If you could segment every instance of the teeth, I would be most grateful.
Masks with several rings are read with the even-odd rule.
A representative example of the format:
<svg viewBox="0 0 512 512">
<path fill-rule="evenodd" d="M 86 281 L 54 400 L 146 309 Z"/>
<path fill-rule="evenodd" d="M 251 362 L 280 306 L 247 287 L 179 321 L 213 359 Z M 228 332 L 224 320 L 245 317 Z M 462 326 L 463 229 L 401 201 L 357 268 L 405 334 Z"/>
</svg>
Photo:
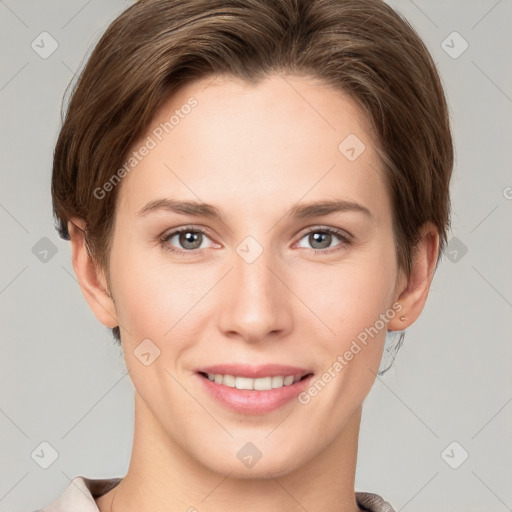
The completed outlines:
<svg viewBox="0 0 512 512">
<path fill-rule="evenodd" d="M 214 374 L 208 373 L 208 379 L 216 383 L 239 389 L 254 390 L 267 390 L 279 388 L 290 385 L 295 382 L 298 382 L 301 378 L 301 376 L 294 377 L 294 375 L 286 376 L 269 376 L 256 379 L 238 376 L 228 375 Z"/>
</svg>

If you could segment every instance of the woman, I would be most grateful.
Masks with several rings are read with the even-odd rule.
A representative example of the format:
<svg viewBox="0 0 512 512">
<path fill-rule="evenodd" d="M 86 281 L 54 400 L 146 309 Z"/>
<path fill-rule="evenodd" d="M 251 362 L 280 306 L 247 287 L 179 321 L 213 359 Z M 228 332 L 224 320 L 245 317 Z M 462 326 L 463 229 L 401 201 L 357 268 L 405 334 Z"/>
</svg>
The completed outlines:
<svg viewBox="0 0 512 512">
<path fill-rule="evenodd" d="M 95 479 L 76 477 L 58 500 L 42 510 L 120 512 L 149 510 L 250 511 L 393 511 L 392 506 L 376 493 L 354 491 L 358 438 L 363 402 L 375 381 L 387 333 L 406 329 L 421 315 L 449 228 L 449 191 L 453 154 L 446 101 L 434 63 L 423 43 L 408 23 L 380 0 L 141 0 L 126 10 L 111 24 L 92 54 L 73 93 L 55 151 L 52 184 L 54 211 L 61 236 L 71 241 L 73 268 L 91 310 L 119 341 L 135 391 L 135 430 L 130 466 L 125 478 Z"/>
</svg>

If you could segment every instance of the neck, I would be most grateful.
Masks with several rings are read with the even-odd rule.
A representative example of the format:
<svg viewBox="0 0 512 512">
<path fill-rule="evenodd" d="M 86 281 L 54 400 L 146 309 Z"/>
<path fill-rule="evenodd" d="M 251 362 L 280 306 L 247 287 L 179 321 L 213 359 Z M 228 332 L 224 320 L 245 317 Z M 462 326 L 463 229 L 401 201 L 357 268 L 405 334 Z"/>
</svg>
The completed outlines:
<svg viewBox="0 0 512 512">
<path fill-rule="evenodd" d="M 354 486 L 361 407 L 356 410 L 334 441 L 321 452 L 316 454 L 307 464 L 289 471 L 285 469 L 277 475 L 268 472 L 259 478 L 235 478 L 230 473 L 220 473 L 206 467 L 182 449 L 179 443 L 164 432 L 139 395 L 135 393 L 135 425 L 133 447 L 129 469 L 122 481 L 108 493 L 96 500 L 100 512 L 131 512 L 160 509 L 194 512 L 233 512 L 241 510 L 248 512 L 296 512 L 311 511 L 359 512 L 355 497 Z M 322 436 L 322 432 L 311 434 Z"/>
</svg>

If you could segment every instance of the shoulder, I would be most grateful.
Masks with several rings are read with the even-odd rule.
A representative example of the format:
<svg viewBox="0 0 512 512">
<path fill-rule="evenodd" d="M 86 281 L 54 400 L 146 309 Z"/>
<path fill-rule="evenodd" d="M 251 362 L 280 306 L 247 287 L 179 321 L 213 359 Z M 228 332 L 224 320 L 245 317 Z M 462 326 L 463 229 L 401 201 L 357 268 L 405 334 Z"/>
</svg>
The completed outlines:
<svg viewBox="0 0 512 512">
<path fill-rule="evenodd" d="M 76 476 L 69 484 L 62 493 L 55 501 L 39 510 L 33 512 L 99 512 L 95 499 L 106 493 L 120 482 L 122 478 L 95 479 L 82 476 Z"/>
<path fill-rule="evenodd" d="M 366 511 L 371 512 L 396 512 L 394 508 L 378 494 L 367 492 L 356 492 L 356 499 L 357 505 Z"/>
</svg>

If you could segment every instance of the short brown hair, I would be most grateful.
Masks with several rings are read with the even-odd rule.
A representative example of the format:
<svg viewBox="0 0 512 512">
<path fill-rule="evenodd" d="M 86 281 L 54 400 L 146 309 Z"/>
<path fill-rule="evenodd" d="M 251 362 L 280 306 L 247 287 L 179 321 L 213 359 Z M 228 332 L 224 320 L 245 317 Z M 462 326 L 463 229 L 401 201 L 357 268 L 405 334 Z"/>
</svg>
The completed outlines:
<svg viewBox="0 0 512 512">
<path fill-rule="evenodd" d="M 394 239 L 399 267 L 410 273 L 413 252 L 419 240 L 419 228 L 430 220 L 440 233 L 439 259 L 446 242 L 450 213 L 449 185 L 453 163 L 453 152 L 447 105 L 439 76 L 430 54 L 418 35 L 405 19 L 380 0 L 139 0 L 111 23 L 92 53 L 74 88 L 55 149 L 52 182 L 53 207 L 60 237 L 70 240 L 66 222 L 74 215 L 85 220 L 87 242 L 95 261 L 107 273 L 118 186 L 99 201 L 93 193 L 121 167 L 132 144 L 144 133 L 159 108 L 181 85 L 207 76 L 226 75 L 254 84 L 272 72 L 313 76 L 349 95 L 366 113 L 375 133 L 375 142 L 382 159 L 393 208 Z M 120 334 L 117 326 L 112 332 L 119 342 Z"/>
</svg>

